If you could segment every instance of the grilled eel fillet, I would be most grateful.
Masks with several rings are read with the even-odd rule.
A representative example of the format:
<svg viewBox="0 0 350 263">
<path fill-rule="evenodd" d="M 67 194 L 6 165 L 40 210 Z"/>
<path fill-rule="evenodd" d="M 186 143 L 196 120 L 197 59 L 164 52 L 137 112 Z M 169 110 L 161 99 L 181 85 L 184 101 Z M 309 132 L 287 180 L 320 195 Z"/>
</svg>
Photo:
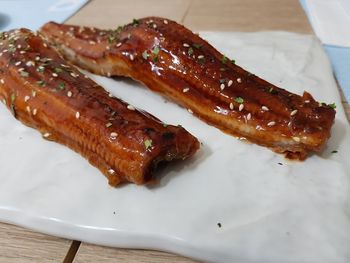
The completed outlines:
<svg viewBox="0 0 350 263">
<path fill-rule="evenodd" d="M 203 120 L 230 134 L 248 139 L 250 141 L 270 148 L 276 152 L 285 154 L 287 158 L 304 160 L 309 152 L 320 150 L 330 136 L 330 132 L 335 116 L 335 110 L 329 106 L 316 102 L 310 94 L 306 92 L 301 96 L 291 93 L 272 84 L 246 71 L 220 53 L 204 40 L 189 30 L 173 21 L 155 17 L 150 17 L 136 20 L 132 23 L 114 30 L 102 30 L 94 28 L 65 25 L 49 22 L 41 28 L 40 33 L 56 46 L 63 56 L 75 64 L 94 73 L 107 76 L 127 76 L 145 84 L 150 89 L 160 93 L 178 103 Z"/>
<path fill-rule="evenodd" d="M 110 184 L 115 186 L 122 182 L 126 181 L 138 184 L 143 184 L 152 179 L 152 173 L 159 162 L 187 158 L 193 155 L 199 147 L 198 140 L 183 128 L 164 124 L 152 115 L 138 110 L 122 101 L 112 96 L 100 86 L 80 73 L 76 68 L 67 64 L 56 51 L 45 43 L 42 38 L 25 29 L 20 29 L 0 34 L 0 98 L 12 112 L 15 117 L 23 123 L 40 131 L 45 139 L 51 140 L 67 146 L 84 156 L 108 178 Z"/>
</svg>

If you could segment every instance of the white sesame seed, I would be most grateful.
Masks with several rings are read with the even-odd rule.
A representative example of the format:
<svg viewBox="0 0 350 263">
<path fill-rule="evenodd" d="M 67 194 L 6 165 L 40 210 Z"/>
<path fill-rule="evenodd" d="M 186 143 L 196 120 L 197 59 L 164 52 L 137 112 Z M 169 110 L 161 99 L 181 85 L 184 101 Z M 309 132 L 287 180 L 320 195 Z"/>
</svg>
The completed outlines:
<svg viewBox="0 0 350 263">
<path fill-rule="evenodd" d="M 130 60 L 133 61 L 134 59 L 134 57 L 131 53 L 130 55 Z"/>
<path fill-rule="evenodd" d="M 168 21 L 166 20 L 162 21 L 165 23 L 163 24 L 168 24 Z"/>
<path fill-rule="evenodd" d="M 32 97 L 36 97 L 36 91 L 33 90 L 32 93 Z"/>
<path fill-rule="evenodd" d="M 306 100 L 303 102 L 308 103 L 310 102 L 310 100 Z"/>
<path fill-rule="evenodd" d="M 106 50 L 110 50 L 110 46 L 106 46 Z"/>
<path fill-rule="evenodd" d="M 80 112 L 76 112 L 75 116 L 77 120 L 78 119 L 80 118 Z"/>
<path fill-rule="evenodd" d="M 30 67 L 35 65 L 36 64 L 32 61 L 28 61 L 27 63 L 26 61 L 26 66 Z"/>
<path fill-rule="evenodd" d="M 18 70 L 19 72 L 24 71 L 24 68 L 19 68 Z"/>
<path fill-rule="evenodd" d="M 120 42 L 115 46 L 119 47 L 123 44 Z"/>
<path fill-rule="evenodd" d="M 47 44 L 45 43 L 43 43 L 43 45 L 46 49 L 47 48 Z"/>
<path fill-rule="evenodd" d="M 30 95 L 29 97 L 28 95 L 24 97 L 24 101 L 26 102 L 30 99 Z"/>
<path fill-rule="evenodd" d="M 241 78 L 237 78 L 237 82 L 240 83 L 242 82 Z"/>
<path fill-rule="evenodd" d="M 189 88 L 184 88 L 183 91 L 185 93 L 189 91 Z"/>
<path fill-rule="evenodd" d="M 18 46 L 17 44 L 17 48 L 20 49 L 21 47 L 20 43 Z"/>
<path fill-rule="evenodd" d="M 220 85 L 220 89 L 223 90 L 225 89 L 225 84 L 223 83 Z"/>
<path fill-rule="evenodd" d="M 4 49 L 3 52 L 4 53 L 8 52 L 8 50 L 6 49 Z"/>
<path fill-rule="evenodd" d="M 43 136 L 44 137 L 46 138 L 50 136 L 52 134 L 48 133 L 44 133 Z"/>
<path fill-rule="evenodd" d="M 109 122 L 108 123 L 107 122 L 105 126 L 108 128 L 113 125 L 111 124 L 113 123 Z"/>
<path fill-rule="evenodd" d="M 5 83 L 4 79 L 0 79 L 0 83 L 3 84 Z"/>
<path fill-rule="evenodd" d="M 228 82 L 228 87 L 230 87 L 233 83 L 232 79 L 231 81 L 230 79 Z"/>
<path fill-rule="evenodd" d="M 27 53 L 25 52 L 27 51 L 22 50 L 18 53 L 23 54 Z"/>
<path fill-rule="evenodd" d="M 32 112 L 34 116 L 37 114 L 37 109 L 36 108 L 32 110 L 34 111 Z"/>
<path fill-rule="evenodd" d="M 263 106 L 260 108 L 264 111 L 269 111 L 269 108 L 265 106 Z"/>
<path fill-rule="evenodd" d="M 244 107 L 244 104 L 240 104 L 239 107 L 239 111 L 242 111 Z"/>
<path fill-rule="evenodd" d="M 78 74 L 76 74 L 73 72 L 71 72 L 70 75 L 75 78 L 78 77 Z"/>
<path fill-rule="evenodd" d="M 299 110 L 294 110 L 289 114 L 292 116 L 296 115 L 296 114 L 298 111 Z"/>
<path fill-rule="evenodd" d="M 15 66 L 19 66 L 21 63 L 21 61 L 19 61 L 15 63 Z"/>
<path fill-rule="evenodd" d="M 85 76 L 83 77 L 88 79 L 89 77 L 87 75 L 83 75 Z"/>
<path fill-rule="evenodd" d="M 131 110 L 135 110 L 135 107 L 131 105 L 129 105 L 128 104 L 127 109 Z"/>
<path fill-rule="evenodd" d="M 26 106 L 26 111 L 30 113 L 31 111 L 30 106 Z"/>
<path fill-rule="evenodd" d="M 232 111 L 234 108 L 234 106 L 232 102 L 231 102 L 229 106 L 229 107 Z"/>
<path fill-rule="evenodd" d="M 112 169 L 108 169 L 108 173 L 112 175 L 113 174 L 116 172 Z"/>
<path fill-rule="evenodd" d="M 182 45 L 185 47 L 189 47 L 189 44 L 185 43 Z"/>
<path fill-rule="evenodd" d="M 187 109 L 190 114 L 193 114 L 193 111 L 191 109 Z"/>
<path fill-rule="evenodd" d="M 70 91 L 68 91 L 67 94 L 68 97 L 72 97 L 72 92 Z"/>
<path fill-rule="evenodd" d="M 204 55 L 200 55 L 199 54 L 198 59 L 200 59 L 204 58 Z"/>
<path fill-rule="evenodd" d="M 108 93 L 109 98 L 110 97 L 113 97 L 113 94 L 112 93 Z"/>
<path fill-rule="evenodd" d="M 38 56 L 34 59 L 37 61 L 41 60 L 40 59 L 40 57 Z"/>
<path fill-rule="evenodd" d="M 251 118 L 251 113 L 248 113 L 246 118 L 248 119 L 246 120 L 250 120 Z"/>
<path fill-rule="evenodd" d="M 153 28 L 157 28 L 157 25 L 155 24 L 153 24 Z"/>
<path fill-rule="evenodd" d="M 110 139 L 115 140 L 118 135 L 116 132 L 111 132 L 110 135 Z"/>
<path fill-rule="evenodd" d="M 0 56 L 4 55 L 2 54 L 4 53 L 0 52 Z"/>
<path fill-rule="evenodd" d="M 298 137 L 292 137 L 293 140 L 297 142 L 300 142 L 300 138 Z"/>
<path fill-rule="evenodd" d="M 91 40 L 90 39 L 89 44 L 94 45 L 96 44 L 96 42 Z"/>
<path fill-rule="evenodd" d="M 52 73 L 53 78 L 54 77 L 58 77 L 58 74 L 56 73 Z"/>
<path fill-rule="evenodd" d="M 266 125 L 270 127 L 275 125 L 276 123 L 273 121 L 270 122 Z"/>
</svg>

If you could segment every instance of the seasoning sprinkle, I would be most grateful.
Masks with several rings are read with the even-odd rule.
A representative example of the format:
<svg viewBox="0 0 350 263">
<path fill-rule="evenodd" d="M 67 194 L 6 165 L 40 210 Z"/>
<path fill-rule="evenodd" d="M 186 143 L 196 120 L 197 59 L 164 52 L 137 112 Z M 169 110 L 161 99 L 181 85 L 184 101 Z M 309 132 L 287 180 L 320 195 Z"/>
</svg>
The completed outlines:
<svg viewBox="0 0 350 263">
<path fill-rule="evenodd" d="M 236 97 L 235 99 L 235 103 L 236 102 L 240 104 L 244 103 L 244 99 L 241 97 Z"/>
<path fill-rule="evenodd" d="M 166 20 L 162 21 L 165 23 L 163 24 L 168 24 L 168 21 Z"/>
<path fill-rule="evenodd" d="M 5 83 L 4 79 L 0 79 L 0 83 L 3 84 Z"/>
<path fill-rule="evenodd" d="M 67 94 L 68 97 L 72 97 L 72 92 L 70 91 L 68 91 Z"/>
<path fill-rule="evenodd" d="M 112 175 L 113 174 L 116 172 L 112 169 L 108 169 L 108 173 Z"/>
<path fill-rule="evenodd" d="M 328 104 L 328 106 L 334 109 L 336 109 L 336 104 L 334 103 L 330 103 L 332 104 Z"/>
<path fill-rule="evenodd" d="M 134 57 L 131 53 L 130 55 L 130 60 L 133 61 L 134 59 Z"/>
<path fill-rule="evenodd" d="M 120 41 L 116 46 L 116 47 L 120 47 L 122 44 Z"/>
<path fill-rule="evenodd" d="M 190 47 L 189 44 L 185 43 L 182 45 L 185 47 Z"/>
<path fill-rule="evenodd" d="M 183 91 L 185 93 L 189 91 L 189 88 L 184 88 Z"/>
<path fill-rule="evenodd" d="M 63 83 L 59 83 L 58 88 L 58 89 L 63 90 L 65 89 L 65 83 L 61 82 Z"/>
<path fill-rule="evenodd" d="M 146 139 L 144 142 L 145 149 L 148 150 L 152 148 L 152 140 L 150 139 Z"/>
<path fill-rule="evenodd" d="M 31 97 L 27 95 L 24 97 L 24 101 L 27 102 L 30 98 Z"/>
<path fill-rule="evenodd" d="M 21 70 L 23 71 L 20 71 L 20 75 L 23 77 L 28 77 L 29 75 L 29 73 L 25 71 Z"/>
<path fill-rule="evenodd" d="M 31 113 L 35 116 L 37 113 L 37 109 L 36 108 L 32 110 L 34 111 Z"/>
<path fill-rule="evenodd" d="M 296 114 L 298 111 L 299 110 L 294 110 L 289 114 L 292 116 L 296 115 Z"/>
<path fill-rule="evenodd" d="M 36 91 L 34 90 L 32 90 L 32 96 L 33 98 L 36 97 Z"/>
<path fill-rule="evenodd" d="M 230 79 L 228 82 L 228 87 L 230 87 L 233 83 L 232 79 L 231 81 Z"/>
<path fill-rule="evenodd" d="M 193 111 L 190 109 L 188 109 L 188 112 L 191 114 L 193 114 Z"/>
<path fill-rule="evenodd" d="M 260 108 L 264 111 L 269 111 L 269 108 L 265 106 L 263 106 Z"/>
<path fill-rule="evenodd" d="M 112 126 L 112 124 L 113 123 L 110 122 L 106 123 L 105 127 L 106 126 L 108 128 Z"/>
<path fill-rule="evenodd" d="M 270 127 L 275 125 L 276 124 L 275 121 L 270 121 L 272 122 L 267 123 L 267 127 L 268 125 Z"/>
<path fill-rule="evenodd" d="M 239 111 L 242 111 L 244 107 L 244 104 L 240 104 L 239 109 Z"/>
<path fill-rule="evenodd" d="M 36 64 L 32 61 L 28 61 L 27 63 L 26 61 L 26 66 L 30 67 L 35 65 Z"/>
<path fill-rule="evenodd" d="M 70 75 L 75 78 L 78 77 L 78 74 L 77 74 L 73 72 L 71 72 Z"/>
<path fill-rule="evenodd" d="M 204 57 L 204 55 L 200 55 L 199 54 L 198 59 L 203 59 Z"/>
<path fill-rule="evenodd" d="M 142 53 L 142 57 L 146 60 L 148 59 L 149 55 L 147 52 L 147 50 L 146 50 Z"/>
<path fill-rule="evenodd" d="M 300 142 L 300 138 L 298 137 L 292 137 L 293 140 L 297 142 Z"/>
<path fill-rule="evenodd" d="M 229 107 L 232 111 L 234 108 L 234 106 L 232 102 L 231 102 L 229 106 Z"/>
<path fill-rule="evenodd" d="M 135 109 L 135 107 L 131 105 L 129 105 L 128 104 L 127 109 L 132 110 L 134 111 Z"/>
<path fill-rule="evenodd" d="M 115 140 L 118 135 L 116 132 L 111 132 L 110 134 L 110 138 L 111 140 Z"/>
<path fill-rule="evenodd" d="M 80 117 L 80 112 L 77 111 L 75 115 L 76 119 L 79 119 Z"/>
<path fill-rule="evenodd" d="M 43 136 L 45 138 L 47 138 L 52 134 L 48 133 L 44 133 Z"/>
<path fill-rule="evenodd" d="M 15 66 L 19 66 L 21 63 L 21 61 L 19 61 L 15 63 Z"/>
<path fill-rule="evenodd" d="M 220 89 L 223 90 L 225 89 L 225 84 L 223 83 L 221 84 L 220 85 Z"/>
<path fill-rule="evenodd" d="M 26 110 L 29 114 L 31 111 L 30 106 L 26 106 Z"/>
<path fill-rule="evenodd" d="M 242 82 L 241 78 L 237 78 L 237 82 L 240 83 Z"/>
<path fill-rule="evenodd" d="M 52 73 L 53 78 L 54 77 L 58 77 L 58 74 L 56 73 Z"/>
<path fill-rule="evenodd" d="M 250 120 L 251 118 L 251 113 L 248 113 L 246 118 L 248 119 L 246 120 Z"/>
</svg>

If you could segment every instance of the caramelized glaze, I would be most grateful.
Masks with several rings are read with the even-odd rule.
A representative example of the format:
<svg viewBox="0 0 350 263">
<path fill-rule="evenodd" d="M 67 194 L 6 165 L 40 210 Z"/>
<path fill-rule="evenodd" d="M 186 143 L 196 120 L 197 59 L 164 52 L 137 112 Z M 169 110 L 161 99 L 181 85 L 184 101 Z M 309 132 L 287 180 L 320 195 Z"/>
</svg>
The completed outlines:
<svg viewBox="0 0 350 263">
<path fill-rule="evenodd" d="M 0 98 L 12 112 L 17 119 L 41 132 L 44 138 L 63 144 L 80 153 L 102 172 L 113 186 L 126 181 L 138 184 L 143 184 L 152 179 L 153 171 L 159 162 L 187 158 L 193 155 L 199 147 L 197 139 L 181 127 L 166 125 L 152 115 L 136 109 L 132 106 L 112 96 L 101 87 L 78 71 L 75 67 L 68 64 L 59 55 L 56 51 L 46 44 L 41 37 L 37 36 L 27 29 L 20 29 L 0 34 Z"/>
<path fill-rule="evenodd" d="M 184 107 L 196 116 L 230 134 L 248 139 L 253 142 L 270 148 L 276 152 L 283 153 L 289 158 L 302 160 L 306 158 L 308 153 L 314 151 L 320 151 L 330 135 L 330 131 L 335 117 L 335 110 L 329 106 L 315 101 L 311 95 L 306 92 L 301 96 L 291 93 L 268 82 L 246 71 L 224 56 L 204 40 L 189 30 L 173 21 L 155 17 L 150 17 L 136 20 L 132 23 L 114 30 L 107 30 L 58 24 L 51 22 L 44 25 L 40 31 L 65 57 L 77 65 L 94 73 L 109 76 L 127 76 L 143 83 L 149 88 L 170 98 Z"/>
</svg>

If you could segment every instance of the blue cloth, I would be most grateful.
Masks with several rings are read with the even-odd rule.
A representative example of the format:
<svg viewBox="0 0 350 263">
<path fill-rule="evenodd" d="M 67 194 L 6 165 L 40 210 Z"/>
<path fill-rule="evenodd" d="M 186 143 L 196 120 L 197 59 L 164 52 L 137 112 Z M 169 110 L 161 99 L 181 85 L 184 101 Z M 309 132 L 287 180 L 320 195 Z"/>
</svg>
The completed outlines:
<svg viewBox="0 0 350 263">
<path fill-rule="evenodd" d="M 337 80 L 341 88 L 348 103 L 350 103 L 350 48 L 338 46 L 328 45 L 323 45 L 326 52 L 331 62 L 334 73 Z M 299 0 L 304 9 L 307 15 L 309 16 L 305 0 Z"/>
<path fill-rule="evenodd" d="M 15 28 L 25 27 L 34 30 L 36 30 L 48 21 L 53 21 L 62 23 L 82 7 L 89 0 L 0 0 L 0 31 L 3 31 Z"/>
</svg>

